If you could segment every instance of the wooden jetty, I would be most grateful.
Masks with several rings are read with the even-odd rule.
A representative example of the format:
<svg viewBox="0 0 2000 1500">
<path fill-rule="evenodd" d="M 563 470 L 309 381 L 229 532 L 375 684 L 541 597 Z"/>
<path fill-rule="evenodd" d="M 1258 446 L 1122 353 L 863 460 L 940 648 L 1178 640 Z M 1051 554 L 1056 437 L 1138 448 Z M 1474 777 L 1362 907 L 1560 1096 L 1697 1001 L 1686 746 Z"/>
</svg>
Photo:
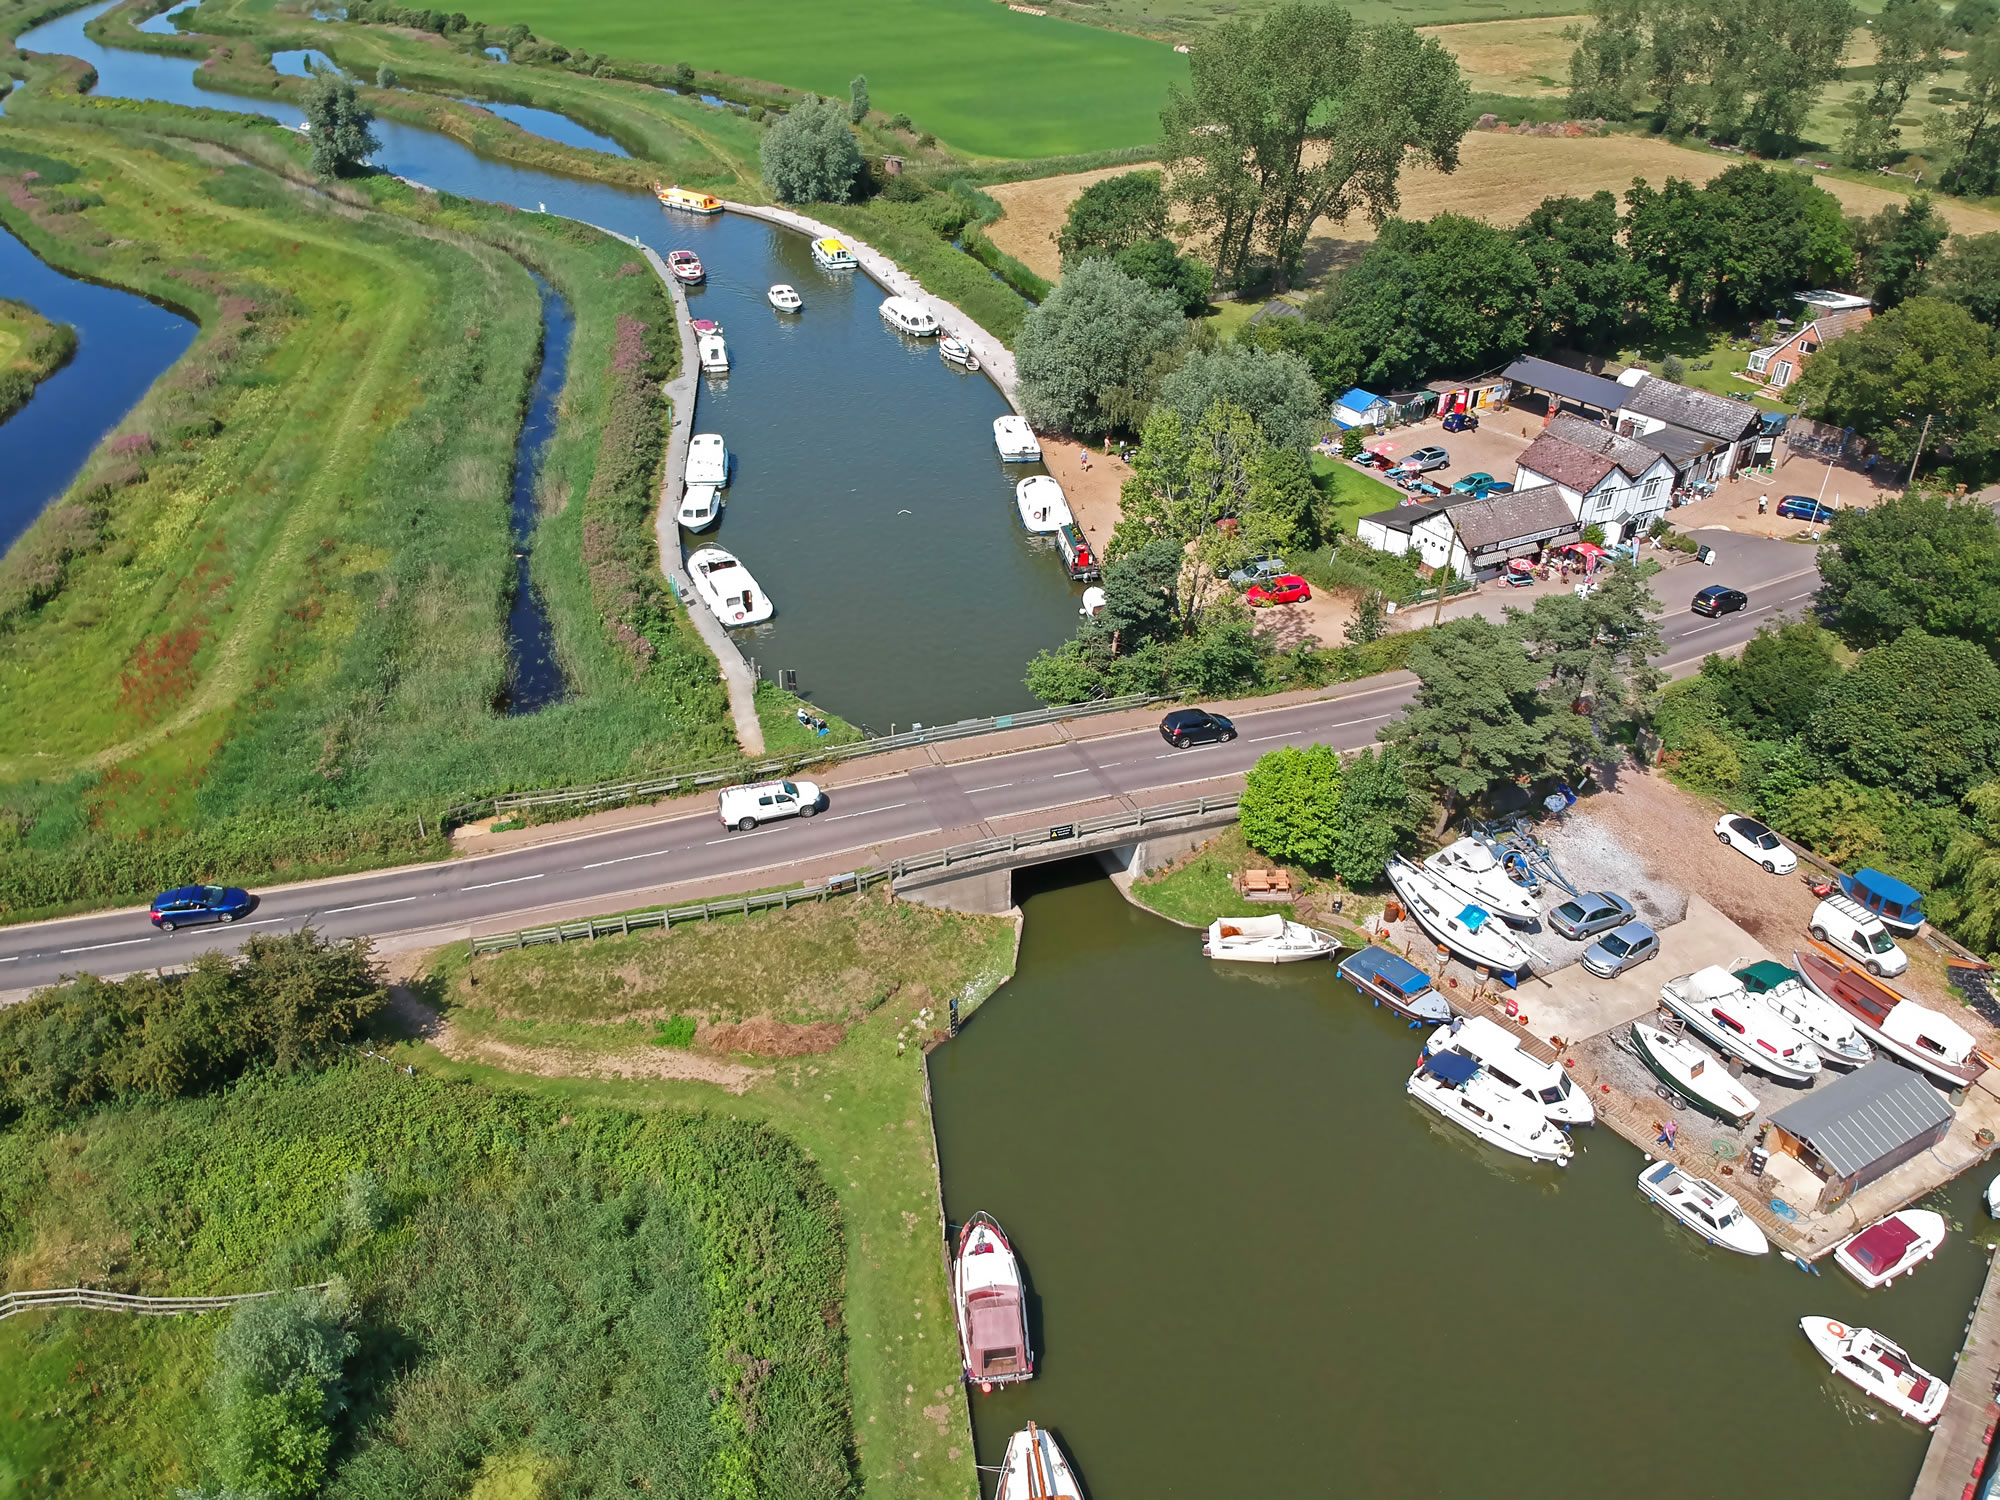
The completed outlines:
<svg viewBox="0 0 2000 1500">
<path fill-rule="evenodd" d="M 1976 1494 L 2000 1416 L 2000 1406 L 1995 1399 L 1996 1382 L 2000 1382 L 2000 1251 L 1996 1251 L 1971 1315 L 1945 1407 L 1936 1425 L 1911 1500 L 1963 1500 Z"/>
</svg>

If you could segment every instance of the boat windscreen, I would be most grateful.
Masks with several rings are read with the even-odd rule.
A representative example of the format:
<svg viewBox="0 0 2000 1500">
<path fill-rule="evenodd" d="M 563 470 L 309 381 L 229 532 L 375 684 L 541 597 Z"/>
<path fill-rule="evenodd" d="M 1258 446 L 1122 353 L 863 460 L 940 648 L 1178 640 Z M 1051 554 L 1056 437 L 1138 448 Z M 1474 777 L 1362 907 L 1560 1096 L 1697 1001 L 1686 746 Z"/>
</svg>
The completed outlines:
<svg viewBox="0 0 2000 1500">
<path fill-rule="evenodd" d="M 1482 909 L 1468 904 L 1459 915 L 1458 920 L 1469 932 L 1477 933 L 1481 927 L 1489 919 L 1489 914 Z"/>
<path fill-rule="evenodd" d="M 1473 1078 L 1479 1071 L 1480 1065 L 1474 1060 L 1456 1052 L 1447 1051 L 1426 1056 L 1423 1066 L 1426 1071 L 1454 1087 L 1462 1086 Z"/>
</svg>

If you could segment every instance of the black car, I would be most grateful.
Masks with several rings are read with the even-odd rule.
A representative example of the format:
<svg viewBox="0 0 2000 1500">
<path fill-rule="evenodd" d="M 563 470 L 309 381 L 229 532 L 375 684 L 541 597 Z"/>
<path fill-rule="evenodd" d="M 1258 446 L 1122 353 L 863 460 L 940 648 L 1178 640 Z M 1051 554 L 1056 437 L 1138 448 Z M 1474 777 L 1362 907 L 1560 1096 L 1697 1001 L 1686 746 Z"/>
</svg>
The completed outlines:
<svg viewBox="0 0 2000 1500">
<path fill-rule="evenodd" d="M 1179 709 L 1166 714 L 1160 725 L 1161 736 L 1171 747 L 1182 748 L 1203 743 L 1224 743 L 1238 738 L 1233 722 L 1223 716 L 1198 709 Z"/>
<path fill-rule="evenodd" d="M 1716 617 L 1744 609 L 1750 601 L 1743 591 L 1719 585 L 1712 585 L 1697 592 L 1693 598 L 1691 608 L 1695 613 Z"/>
</svg>

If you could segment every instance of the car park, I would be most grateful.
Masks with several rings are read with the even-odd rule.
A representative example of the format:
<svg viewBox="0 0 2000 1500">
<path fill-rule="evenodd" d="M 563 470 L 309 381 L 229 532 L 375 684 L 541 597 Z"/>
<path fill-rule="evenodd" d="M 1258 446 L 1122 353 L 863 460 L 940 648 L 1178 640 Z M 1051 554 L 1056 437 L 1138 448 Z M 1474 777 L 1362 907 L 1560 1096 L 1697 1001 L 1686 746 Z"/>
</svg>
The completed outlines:
<svg viewBox="0 0 2000 1500">
<path fill-rule="evenodd" d="M 745 833 L 766 822 L 794 817 L 810 818 L 821 808 L 826 799 L 817 784 L 807 781 L 775 780 L 721 789 L 718 798 L 718 813 L 725 826 Z"/>
<path fill-rule="evenodd" d="M 1690 607 L 1695 613 L 1718 618 L 1724 615 L 1744 609 L 1750 601 L 1743 591 L 1720 585 L 1711 585 L 1697 592 L 1694 596 Z"/>
<path fill-rule="evenodd" d="M 1272 555 L 1249 560 L 1228 574 L 1228 581 L 1240 590 L 1256 584 L 1264 584 L 1288 571 L 1288 564 L 1284 558 Z"/>
<path fill-rule="evenodd" d="M 1770 828 L 1755 819 L 1746 816 L 1725 814 L 1717 823 L 1714 830 L 1720 842 L 1762 865 L 1765 870 L 1774 874 L 1788 874 L 1797 868 L 1797 857 Z"/>
<path fill-rule="evenodd" d="M 1581 962 L 1586 969 L 1601 978 L 1612 978 L 1659 954 L 1660 948 L 1658 935 L 1645 922 L 1631 921 L 1605 934 L 1582 955 Z"/>
<path fill-rule="evenodd" d="M 1547 920 L 1550 927 L 1572 940 L 1582 940 L 1631 921 L 1635 915 L 1634 907 L 1623 898 L 1611 892 L 1589 892 L 1576 897 L 1557 906 L 1548 913 Z"/>
<path fill-rule="evenodd" d="M 1846 896 L 1835 894 L 1824 898 L 1815 909 L 1809 928 L 1812 937 L 1818 942 L 1861 964 L 1870 974 L 1880 977 L 1893 977 L 1903 974 L 1909 967 L 1908 957 L 1896 944 L 1881 920 L 1866 908 Z"/>
<path fill-rule="evenodd" d="M 1229 718 L 1203 710 L 1190 708 L 1171 711 L 1163 718 L 1159 727 L 1162 737 L 1171 747 L 1182 748 L 1204 743 L 1225 743 L 1237 738 L 1237 731 Z"/>
<path fill-rule="evenodd" d="M 1244 597 L 1251 607 L 1287 604 L 1309 600 L 1311 592 L 1306 580 L 1295 574 L 1282 574 L 1268 581 L 1251 586 Z"/>
<path fill-rule="evenodd" d="M 212 885 L 189 885 L 164 892 L 154 898 L 149 911 L 150 922 L 161 931 L 170 933 L 181 927 L 214 923 L 227 924 L 245 915 L 257 906 L 257 899 L 242 889 Z"/>
<path fill-rule="evenodd" d="M 1818 525 L 1830 524 L 1837 513 L 1833 506 L 1806 496 L 1788 495 L 1781 499 L 1777 507 L 1777 514 L 1783 518 L 1799 520 Z"/>
<path fill-rule="evenodd" d="M 1444 417 L 1441 425 L 1444 432 L 1477 431 L 1480 418 L 1474 413 L 1453 411 Z"/>
<path fill-rule="evenodd" d="M 1452 493 L 1477 496 L 1498 482 L 1491 474 L 1481 471 L 1477 471 L 1462 477 L 1451 486 Z"/>
</svg>

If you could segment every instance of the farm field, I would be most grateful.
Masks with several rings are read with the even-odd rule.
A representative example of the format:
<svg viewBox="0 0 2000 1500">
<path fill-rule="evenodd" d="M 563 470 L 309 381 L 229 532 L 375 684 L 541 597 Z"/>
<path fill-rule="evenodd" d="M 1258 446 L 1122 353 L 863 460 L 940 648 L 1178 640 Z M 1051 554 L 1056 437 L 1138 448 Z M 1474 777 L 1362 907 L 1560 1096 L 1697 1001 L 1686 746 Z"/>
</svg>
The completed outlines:
<svg viewBox="0 0 2000 1500">
<path fill-rule="evenodd" d="M 873 0 L 836 8 L 804 0 L 744 0 L 725 7 L 683 7 L 669 14 L 634 0 L 602 0 L 586 8 L 549 0 L 491 0 L 479 13 L 488 26 L 521 23 L 569 48 L 761 79 L 845 99 L 852 77 L 865 74 L 876 111 L 904 114 L 960 151 L 987 158 L 1032 158 L 1128 147 L 1155 139 L 1167 84 L 1185 76 L 1185 61 L 1160 43 L 1095 27 L 1018 13 L 993 0 Z"/>
<path fill-rule="evenodd" d="M 1280 0 L 1252 0 L 1243 4 L 1225 4 L 1210 0 L 1053 0 L 1051 12 L 1099 25 L 1181 40 L 1218 21 L 1239 16 L 1254 17 L 1275 7 Z M 1367 25 L 1398 22 L 1420 26 L 1514 20 L 1561 13 L 1563 0 L 1443 0 L 1435 6 L 1419 7 L 1396 0 L 1355 0 L 1346 8 Z"/>
</svg>

